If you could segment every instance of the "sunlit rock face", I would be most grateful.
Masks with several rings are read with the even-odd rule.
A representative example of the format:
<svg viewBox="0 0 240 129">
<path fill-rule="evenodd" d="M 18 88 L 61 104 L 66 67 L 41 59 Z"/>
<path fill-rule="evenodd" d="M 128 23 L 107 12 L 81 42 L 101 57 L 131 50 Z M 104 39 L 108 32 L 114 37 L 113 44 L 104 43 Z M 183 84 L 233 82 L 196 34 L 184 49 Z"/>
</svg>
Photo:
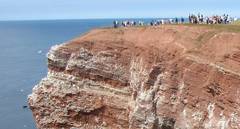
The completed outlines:
<svg viewBox="0 0 240 129">
<path fill-rule="evenodd" d="M 47 56 L 48 60 L 48 74 L 33 88 L 33 92 L 29 97 L 28 101 L 37 125 L 38 129 L 240 129 L 240 34 L 209 29 L 201 27 L 177 26 L 172 25 L 170 26 L 109 29 L 101 29 L 93 30 L 85 35 L 63 44 L 52 47 Z"/>
</svg>

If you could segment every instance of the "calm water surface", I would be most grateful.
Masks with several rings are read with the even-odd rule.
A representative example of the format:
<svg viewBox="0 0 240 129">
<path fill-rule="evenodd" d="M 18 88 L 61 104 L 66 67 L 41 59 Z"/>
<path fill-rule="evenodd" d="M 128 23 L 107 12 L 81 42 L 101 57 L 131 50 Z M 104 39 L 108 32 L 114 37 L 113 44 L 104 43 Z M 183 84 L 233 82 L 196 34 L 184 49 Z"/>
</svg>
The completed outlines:
<svg viewBox="0 0 240 129">
<path fill-rule="evenodd" d="M 51 46 L 67 41 L 88 31 L 91 29 L 99 27 L 109 26 L 112 24 L 112 20 L 66 20 L 44 21 L 5 21 L 0 22 L 0 129 L 36 129 L 35 124 L 32 115 L 31 111 L 22 107 L 27 104 L 27 96 L 31 93 L 33 86 L 37 84 L 47 73 L 46 58 L 46 54 Z"/>
</svg>

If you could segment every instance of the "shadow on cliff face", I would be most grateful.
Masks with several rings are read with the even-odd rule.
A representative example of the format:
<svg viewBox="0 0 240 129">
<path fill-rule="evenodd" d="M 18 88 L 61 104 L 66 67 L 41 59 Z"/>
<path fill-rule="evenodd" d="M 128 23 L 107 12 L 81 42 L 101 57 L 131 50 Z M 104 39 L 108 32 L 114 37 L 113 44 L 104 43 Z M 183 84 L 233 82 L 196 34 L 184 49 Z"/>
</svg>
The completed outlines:
<svg viewBox="0 0 240 129">
<path fill-rule="evenodd" d="M 175 121 L 175 119 L 173 118 L 163 117 L 162 123 L 160 127 L 154 129 L 160 129 L 158 128 L 163 129 L 174 129 Z"/>
</svg>

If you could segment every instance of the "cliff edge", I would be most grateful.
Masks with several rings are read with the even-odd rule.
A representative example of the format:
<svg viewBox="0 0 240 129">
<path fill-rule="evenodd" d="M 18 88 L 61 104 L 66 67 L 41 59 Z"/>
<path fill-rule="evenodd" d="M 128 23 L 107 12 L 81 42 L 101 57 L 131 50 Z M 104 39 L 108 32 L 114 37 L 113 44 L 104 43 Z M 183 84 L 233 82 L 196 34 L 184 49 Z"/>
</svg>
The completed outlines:
<svg viewBox="0 0 240 129">
<path fill-rule="evenodd" d="M 112 29 L 99 29 L 93 30 L 82 36 L 66 43 L 52 47 L 48 54 L 48 73 L 47 77 L 43 78 L 39 84 L 34 87 L 33 91 L 28 100 L 38 128 L 43 129 L 155 129 L 240 129 L 240 33 L 235 32 L 231 32 L 200 26 L 170 25 L 155 27 L 136 27 Z"/>
</svg>

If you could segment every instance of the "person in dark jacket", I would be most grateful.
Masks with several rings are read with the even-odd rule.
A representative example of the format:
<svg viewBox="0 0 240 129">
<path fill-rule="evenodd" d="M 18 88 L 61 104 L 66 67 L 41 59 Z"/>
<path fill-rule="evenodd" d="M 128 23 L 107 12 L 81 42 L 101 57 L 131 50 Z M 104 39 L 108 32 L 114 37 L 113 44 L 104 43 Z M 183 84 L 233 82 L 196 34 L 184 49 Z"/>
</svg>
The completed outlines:
<svg viewBox="0 0 240 129">
<path fill-rule="evenodd" d="M 175 18 L 175 23 L 178 24 L 178 18 Z"/>
<path fill-rule="evenodd" d="M 182 25 L 184 22 L 184 18 L 182 16 L 181 21 Z"/>
</svg>

